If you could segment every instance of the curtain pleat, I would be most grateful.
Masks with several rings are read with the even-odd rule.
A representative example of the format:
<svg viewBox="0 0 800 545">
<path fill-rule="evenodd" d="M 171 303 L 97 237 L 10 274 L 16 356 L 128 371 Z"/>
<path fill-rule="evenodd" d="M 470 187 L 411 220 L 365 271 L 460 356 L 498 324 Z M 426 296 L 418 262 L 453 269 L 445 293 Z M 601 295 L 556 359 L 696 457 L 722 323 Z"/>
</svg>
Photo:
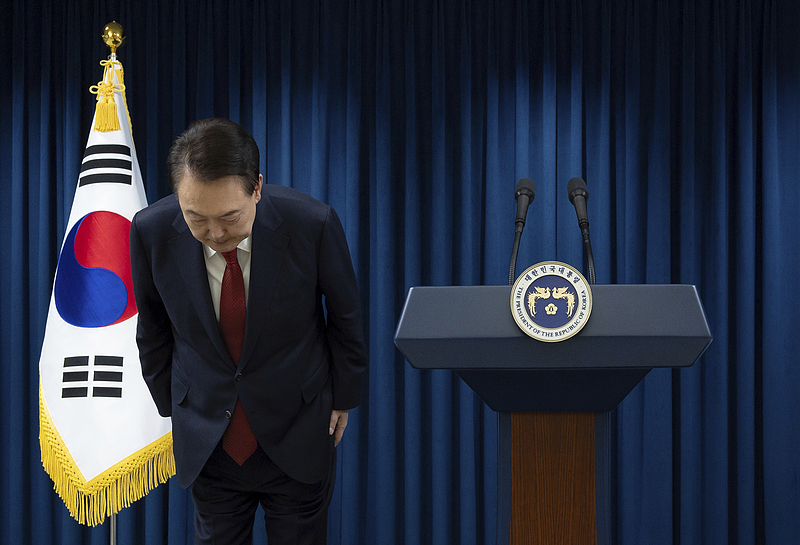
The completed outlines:
<svg viewBox="0 0 800 545">
<path fill-rule="evenodd" d="M 793 543 L 800 534 L 800 421 L 794 411 L 800 388 L 800 309 L 794 297 L 800 243 L 796 234 L 800 163 L 800 4 L 789 0 L 558 1 L 423 0 L 216 0 L 8 1 L 0 21 L 0 224 L 7 262 L 0 270 L 0 334 L 3 414 L 0 429 L 0 543 L 107 544 L 109 527 L 83 528 L 70 518 L 38 459 L 38 361 L 53 278 L 95 106 L 87 87 L 98 82 L 108 50 L 99 38 L 103 25 L 115 19 L 128 35 L 120 50 L 137 151 L 150 203 L 169 193 L 165 160 L 171 142 L 195 118 L 230 117 L 252 132 L 261 150 L 261 169 L 268 183 L 295 187 L 335 206 L 345 227 L 363 300 L 371 367 L 362 405 L 352 413 L 340 454 L 329 524 L 329 544 L 494 544 L 497 531 L 497 416 L 450 371 L 418 371 L 409 366 L 392 342 L 409 287 L 506 284 L 514 229 L 514 186 L 524 176 L 537 184 L 518 258 L 518 273 L 536 262 L 555 259 L 584 267 L 581 237 L 565 186 L 574 175 L 585 178 L 598 284 L 696 284 L 715 340 L 692 368 L 652 371 L 612 414 L 612 538 L 619 544 Z M 191 494 L 170 481 L 117 516 L 120 544 L 193 543 Z M 260 519 L 256 525 L 255 543 L 267 543 Z"/>
</svg>

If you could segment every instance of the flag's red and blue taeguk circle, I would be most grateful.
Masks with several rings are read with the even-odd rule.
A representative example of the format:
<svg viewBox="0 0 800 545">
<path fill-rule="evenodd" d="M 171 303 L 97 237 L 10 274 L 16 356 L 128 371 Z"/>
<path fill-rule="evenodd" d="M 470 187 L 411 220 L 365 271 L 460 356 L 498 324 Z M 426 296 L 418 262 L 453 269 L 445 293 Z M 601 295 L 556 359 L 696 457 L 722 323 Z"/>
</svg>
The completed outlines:
<svg viewBox="0 0 800 545">
<path fill-rule="evenodd" d="M 55 305 L 62 319 L 75 326 L 91 328 L 111 325 L 124 321 L 137 313 L 133 292 L 130 264 L 130 221 L 121 215 L 107 211 L 94 211 L 78 220 L 68 234 L 59 259 L 54 288 Z"/>
</svg>

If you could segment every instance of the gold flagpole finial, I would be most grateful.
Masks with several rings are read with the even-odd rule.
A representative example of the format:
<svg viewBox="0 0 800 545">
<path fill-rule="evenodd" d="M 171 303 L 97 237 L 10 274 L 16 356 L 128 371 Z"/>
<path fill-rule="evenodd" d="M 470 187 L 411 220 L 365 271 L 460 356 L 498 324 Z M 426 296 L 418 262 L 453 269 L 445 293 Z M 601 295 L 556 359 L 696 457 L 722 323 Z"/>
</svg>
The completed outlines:
<svg viewBox="0 0 800 545">
<path fill-rule="evenodd" d="M 116 54 L 116 49 L 121 46 L 125 38 L 123 34 L 123 27 L 114 21 L 104 26 L 102 37 L 105 44 L 110 48 L 112 55 Z"/>
<path fill-rule="evenodd" d="M 103 78 L 97 85 L 90 87 L 90 92 L 97 95 L 97 100 L 94 130 L 105 132 L 120 130 L 120 126 L 117 114 L 116 102 L 114 96 L 116 92 L 120 92 L 124 95 L 125 86 L 123 80 L 122 67 L 116 58 L 116 49 L 124 42 L 123 27 L 114 21 L 104 27 L 102 38 L 111 51 L 109 59 L 99 62 L 104 68 Z"/>
</svg>

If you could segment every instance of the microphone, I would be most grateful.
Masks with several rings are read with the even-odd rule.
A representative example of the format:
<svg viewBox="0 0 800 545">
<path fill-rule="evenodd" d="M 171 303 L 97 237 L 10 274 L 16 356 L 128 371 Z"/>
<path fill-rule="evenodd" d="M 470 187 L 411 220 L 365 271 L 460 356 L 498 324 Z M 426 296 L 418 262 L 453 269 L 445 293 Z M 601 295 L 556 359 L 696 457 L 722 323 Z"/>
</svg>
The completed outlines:
<svg viewBox="0 0 800 545">
<path fill-rule="evenodd" d="M 589 223 L 586 202 L 588 199 L 588 190 L 585 181 L 579 177 L 574 177 L 568 181 L 568 193 L 570 202 L 574 205 L 578 220 L 579 225 L 584 236 L 588 236 Z"/>
<path fill-rule="evenodd" d="M 580 229 L 583 236 L 584 248 L 588 266 L 589 284 L 595 284 L 595 270 L 589 232 L 589 223 L 587 210 L 588 190 L 585 181 L 579 177 L 574 177 L 568 181 L 568 193 L 569 199 L 575 208 Z"/>
<path fill-rule="evenodd" d="M 521 178 L 518 183 L 515 190 L 515 199 L 517 203 L 517 207 L 515 223 L 515 230 L 521 233 L 524 227 L 528 207 L 534 199 L 535 193 L 535 185 L 533 181 L 528 178 Z"/>
<path fill-rule="evenodd" d="M 515 271 L 519 246 L 522 233 L 526 219 L 527 210 L 535 195 L 535 185 L 533 181 L 528 178 L 521 178 L 518 183 L 515 190 L 515 198 L 517 205 L 515 224 L 515 237 L 512 249 L 512 254 L 509 272 L 509 285 L 513 285 L 515 278 Z"/>
</svg>

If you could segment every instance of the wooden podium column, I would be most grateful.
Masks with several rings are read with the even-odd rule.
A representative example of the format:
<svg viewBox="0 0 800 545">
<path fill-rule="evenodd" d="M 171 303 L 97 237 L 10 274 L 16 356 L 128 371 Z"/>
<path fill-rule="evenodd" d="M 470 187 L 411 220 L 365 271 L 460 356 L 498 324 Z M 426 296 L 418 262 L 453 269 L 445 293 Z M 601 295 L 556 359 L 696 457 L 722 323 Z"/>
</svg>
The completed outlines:
<svg viewBox="0 0 800 545">
<path fill-rule="evenodd" d="M 591 412 L 537 412 L 533 413 L 511 413 L 511 522 L 510 545 L 540 544 L 545 545 L 597 545 L 595 486 L 595 414 Z"/>
</svg>

